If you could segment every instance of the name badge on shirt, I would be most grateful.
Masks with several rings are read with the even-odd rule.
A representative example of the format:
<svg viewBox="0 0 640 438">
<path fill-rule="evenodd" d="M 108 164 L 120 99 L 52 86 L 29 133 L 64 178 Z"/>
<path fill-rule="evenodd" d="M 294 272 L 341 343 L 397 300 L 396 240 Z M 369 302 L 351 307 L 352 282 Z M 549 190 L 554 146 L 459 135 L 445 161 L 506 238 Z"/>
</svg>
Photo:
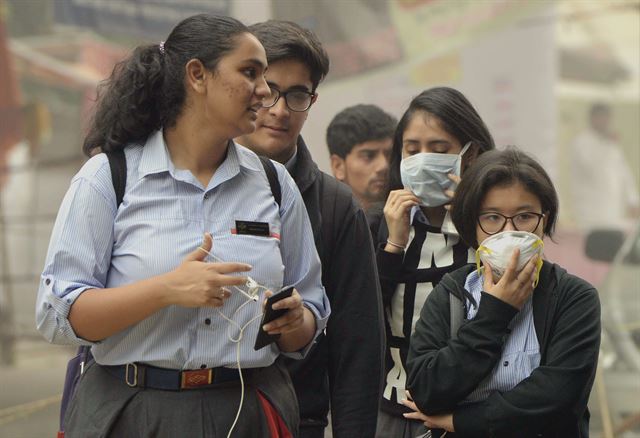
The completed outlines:
<svg viewBox="0 0 640 438">
<path fill-rule="evenodd" d="M 235 230 L 237 235 L 248 235 L 269 237 L 271 235 L 270 232 L 269 224 L 265 222 L 259 222 L 243 221 L 235 220 L 236 228 Z"/>
</svg>

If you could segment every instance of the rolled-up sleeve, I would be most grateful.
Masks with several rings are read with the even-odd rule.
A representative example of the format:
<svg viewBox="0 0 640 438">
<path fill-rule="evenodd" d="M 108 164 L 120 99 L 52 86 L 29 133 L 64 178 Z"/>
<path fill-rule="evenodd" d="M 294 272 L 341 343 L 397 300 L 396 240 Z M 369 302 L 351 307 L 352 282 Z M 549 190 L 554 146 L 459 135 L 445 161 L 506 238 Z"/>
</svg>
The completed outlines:
<svg viewBox="0 0 640 438">
<path fill-rule="evenodd" d="M 58 344 L 81 345 L 89 345 L 93 343 L 77 337 L 68 319 L 71 307 L 80 294 L 89 289 L 104 288 L 107 280 L 113 244 L 113 223 L 115 212 L 115 195 L 104 188 L 111 184 L 109 175 L 105 175 L 104 164 L 97 157 L 89 161 L 73 180 L 61 204 L 52 233 L 44 268 L 40 281 L 36 303 L 36 325 L 41 334 L 50 342 Z M 96 172 L 96 179 L 88 179 L 86 174 L 92 170 Z"/>
<path fill-rule="evenodd" d="M 322 285 L 321 274 L 321 263 L 316 250 L 309 218 L 302 198 L 296 186 L 294 181 L 282 166 L 278 165 L 278 170 L 282 191 L 281 222 L 281 252 L 285 268 L 283 284 L 294 286 L 301 296 L 304 304 L 313 314 L 316 320 L 316 332 L 312 341 L 304 348 L 297 352 L 282 354 L 295 359 L 300 359 L 304 358 L 314 343 L 319 334 L 324 331 L 331 311 L 329 301 Z"/>
</svg>

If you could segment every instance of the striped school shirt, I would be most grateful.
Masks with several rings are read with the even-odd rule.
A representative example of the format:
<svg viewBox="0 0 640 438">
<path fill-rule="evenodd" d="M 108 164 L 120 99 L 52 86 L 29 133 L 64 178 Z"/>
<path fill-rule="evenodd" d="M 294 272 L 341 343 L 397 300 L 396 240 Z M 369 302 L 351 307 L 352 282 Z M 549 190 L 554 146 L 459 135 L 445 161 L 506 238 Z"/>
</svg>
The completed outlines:
<svg viewBox="0 0 640 438">
<path fill-rule="evenodd" d="M 508 328 L 510 332 L 505 343 L 500 360 L 496 364 L 492 371 L 462 403 L 483 401 L 488 398 L 490 394 L 496 391 L 503 392 L 511 390 L 519 383 L 530 375 L 534 369 L 540 365 L 540 349 L 535 329 L 532 305 L 532 294 L 520 311 L 511 321 Z M 482 297 L 483 278 L 475 269 L 467 276 L 464 287 L 471 294 L 478 306 L 473 305 L 468 298 L 466 301 L 467 319 L 472 320 L 477 313 Z"/>
<path fill-rule="evenodd" d="M 300 193 L 283 165 L 275 164 L 282 191 L 281 208 L 276 204 L 260 159 L 251 151 L 230 141 L 225 158 L 205 188 L 188 170 L 178 169 L 172 164 L 161 130 L 149 137 L 144 145 L 129 145 L 125 150 L 127 165 L 127 183 L 123 201 L 117 209 L 107 156 L 102 154 L 92 157 L 74 177 L 61 205 L 54 227 L 38 293 L 36 316 L 38 329 L 51 343 L 90 345 L 97 362 L 106 366 L 139 362 L 170 369 L 195 369 L 203 367 L 235 366 L 238 329 L 261 314 L 265 290 L 260 290 L 260 299 L 254 303 L 231 287 L 232 295 L 220 310 L 238 326 L 228 322 L 213 308 L 166 307 L 136 324 L 99 342 L 92 343 L 76 336 L 68 320 L 69 308 L 84 290 L 117 287 L 174 270 L 186 256 L 200 245 L 205 231 L 213 235 L 213 254 L 223 260 L 250 264 L 254 269 L 238 275 L 248 275 L 262 285 L 275 292 L 288 285 L 294 286 L 316 318 L 317 328 L 316 336 L 325 328 L 330 309 L 321 281 L 321 270 L 308 217 Z M 256 352 L 253 347 L 260 322 L 258 318 L 247 326 L 239 343 L 242 368 L 269 366 L 280 353 L 275 343 Z M 235 233 L 236 221 L 266 222 L 269 226 L 269 237 Z M 302 357 L 310 346 L 289 356 Z"/>
</svg>

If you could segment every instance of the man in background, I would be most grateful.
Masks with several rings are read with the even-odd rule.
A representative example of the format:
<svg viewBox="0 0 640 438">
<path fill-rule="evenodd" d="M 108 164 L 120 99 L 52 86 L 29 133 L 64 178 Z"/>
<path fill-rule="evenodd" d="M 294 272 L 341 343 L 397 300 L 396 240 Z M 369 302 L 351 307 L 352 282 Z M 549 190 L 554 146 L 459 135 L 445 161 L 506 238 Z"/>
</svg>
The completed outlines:
<svg viewBox="0 0 640 438">
<path fill-rule="evenodd" d="M 329 59 L 321 44 L 313 33 L 291 22 L 271 20 L 249 27 L 265 48 L 269 66 L 265 76 L 272 93 L 258 112 L 255 131 L 237 139 L 238 143 L 285 165 L 299 187 L 310 218 L 317 250 L 322 263 L 322 279 L 332 310 L 324 337 L 320 337 L 314 349 L 301 361 L 287 360 L 300 408 L 300 438 L 323 438 L 330 406 L 333 438 L 374 437 L 382 380 L 382 359 L 384 340 L 380 292 L 372 242 L 364 213 L 354 200 L 348 187 L 318 169 L 300 133 L 311 107 L 317 98 L 317 87 L 329 70 Z"/>
<path fill-rule="evenodd" d="M 577 136 L 571 146 L 570 164 L 571 186 L 571 201 L 574 220 L 578 227 L 585 230 L 598 227 L 619 227 L 626 228 L 640 217 L 640 199 L 635 179 L 628 164 L 629 160 L 625 157 L 611 128 L 611 108 L 605 103 L 595 103 L 589 111 L 589 124 L 586 130 Z"/>
<path fill-rule="evenodd" d="M 339 180 L 350 186 L 354 195 L 366 212 L 377 203 L 384 203 L 388 189 L 389 163 L 394 132 L 398 121 L 376 105 L 360 104 L 345 109 L 338 113 L 332 120 L 327 128 L 326 139 L 330 154 L 332 174 Z"/>
</svg>

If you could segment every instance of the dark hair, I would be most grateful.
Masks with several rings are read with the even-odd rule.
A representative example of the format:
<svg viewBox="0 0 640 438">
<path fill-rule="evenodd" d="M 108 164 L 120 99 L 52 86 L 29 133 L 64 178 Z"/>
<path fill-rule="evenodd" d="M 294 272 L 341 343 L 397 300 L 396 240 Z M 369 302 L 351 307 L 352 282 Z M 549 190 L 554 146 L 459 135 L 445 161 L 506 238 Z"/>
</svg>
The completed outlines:
<svg viewBox="0 0 640 438">
<path fill-rule="evenodd" d="M 547 236 L 552 236 L 557 218 L 559 205 L 557 193 L 550 178 L 542 166 L 530 156 L 515 147 L 511 146 L 506 149 L 489 151 L 478 158 L 467 170 L 456 190 L 451 206 L 451 218 L 462 239 L 470 246 L 474 248 L 478 248 L 477 235 L 477 221 L 480 211 L 481 205 L 487 194 L 493 188 L 499 186 L 508 186 L 517 182 L 521 183 L 529 192 L 538 197 L 547 221 L 543 231 Z"/>
<path fill-rule="evenodd" d="M 129 142 L 144 142 L 150 134 L 161 127 L 173 127 L 184 106 L 186 95 L 184 83 L 185 65 L 192 59 L 199 59 L 207 69 L 214 70 L 221 58 L 235 48 L 237 35 L 249 32 L 245 25 L 233 18 L 206 14 L 198 14 L 185 19 L 176 25 L 163 45 L 156 44 L 137 47 L 128 58 L 116 64 L 109 78 L 99 85 L 96 110 L 83 145 L 84 154 L 90 155 L 97 151 L 111 151 L 124 148 Z"/>
<path fill-rule="evenodd" d="M 425 112 L 438 119 L 443 129 L 458 140 L 462 146 L 470 141 L 478 147 L 478 155 L 495 148 L 494 141 L 487 127 L 473 106 L 463 94 L 451 87 L 436 87 L 424 91 L 414 98 L 400 120 L 395 132 L 390 163 L 390 186 L 391 190 L 399 189 L 403 187 L 400 176 L 400 162 L 402 158 L 402 149 L 404 132 L 415 113 Z"/>
<path fill-rule="evenodd" d="M 344 158 L 350 153 L 354 146 L 366 142 L 393 138 L 397 120 L 377 106 L 368 104 L 358 104 L 344 109 L 335 115 L 328 127 L 326 133 L 326 140 L 330 153 L 338 156 Z"/>
<path fill-rule="evenodd" d="M 269 21 L 254 24 L 249 27 L 250 31 L 258 38 L 265 48 L 268 64 L 283 60 L 297 60 L 307 66 L 310 72 L 313 92 L 328 73 L 329 69 L 329 58 L 321 43 L 315 34 L 293 22 L 281 20 L 267 20 Z"/>
</svg>

